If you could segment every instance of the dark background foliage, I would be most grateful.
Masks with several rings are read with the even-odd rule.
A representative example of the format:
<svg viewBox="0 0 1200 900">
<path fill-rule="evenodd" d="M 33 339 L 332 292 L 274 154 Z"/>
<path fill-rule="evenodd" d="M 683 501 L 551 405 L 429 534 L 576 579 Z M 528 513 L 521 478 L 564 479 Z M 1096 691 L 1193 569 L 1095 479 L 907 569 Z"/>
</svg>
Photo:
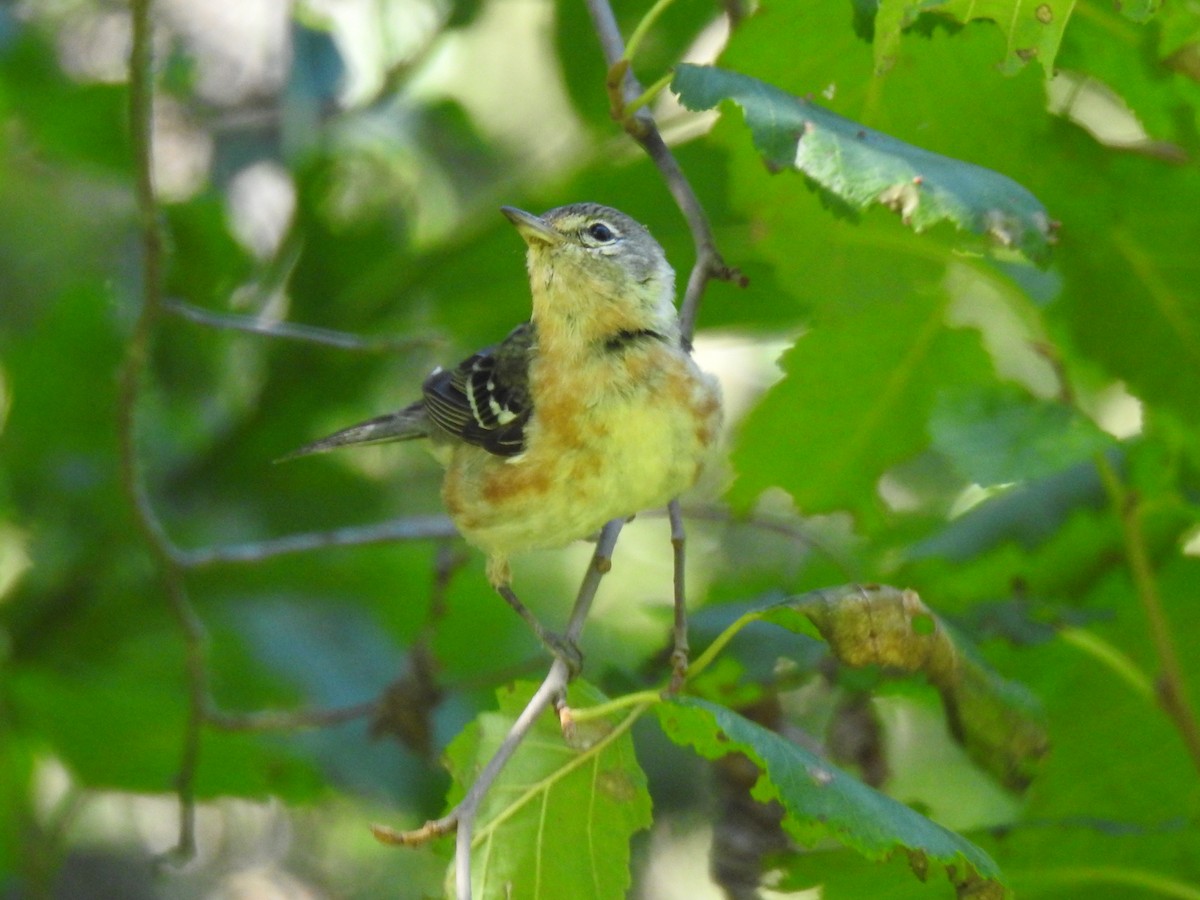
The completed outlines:
<svg viewBox="0 0 1200 900">
<path fill-rule="evenodd" d="M 370 820 L 410 827 L 441 812 L 449 782 L 440 754 L 510 681 L 543 669 L 536 643 L 485 584 L 480 556 L 441 536 L 436 467 L 417 447 L 380 448 L 275 466 L 271 461 L 311 438 L 408 401 L 429 369 L 497 339 L 529 313 L 521 243 L 496 211 L 501 202 L 536 209 L 587 198 L 617 206 L 650 225 L 682 276 L 691 264 L 692 240 L 658 172 L 609 118 L 600 50 L 583 3 L 159 4 L 154 15 L 155 163 L 168 305 L 154 332 L 136 421 L 136 471 L 168 536 L 189 553 L 183 583 L 206 636 L 189 642 L 122 487 L 118 377 L 145 293 L 147 251 L 135 197 L 139 163 L 129 137 L 129 11 L 123 3 L 77 1 L 0 5 L 0 584 L 0 893 L 9 896 L 421 896 L 441 891 L 445 849 L 386 850 L 369 837 Z M 919 235 L 879 205 L 852 214 L 798 171 L 769 172 L 738 107 L 726 102 L 715 120 L 685 112 L 668 92 L 652 107 L 710 217 L 720 251 L 750 285 L 710 284 L 699 319 L 698 357 L 723 378 L 731 417 L 729 466 L 688 497 L 694 644 L 701 647 L 747 603 L 858 579 L 913 587 L 1007 678 L 1025 685 L 1042 704 L 1053 748 L 1024 796 L 1011 795 L 970 763 L 949 734 L 934 692 L 919 680 L 854 683 L 762 632 L 731 647 L 729 684 L 782 677 L 788 721 L 821 739 L 849 697 L 869 696 L 889 794 L 980 844 L 1022 898 L 1200 897 L 1200 747 L 1194 734 L 1200 665 L 1190 639 L 1200 628 L 1196 463 L 1200 449 L 1200 17 L 1193 4 L 986 3 L 986 20 L 964 21 L 968 4 L 765 2 L 743 11 L 718 63 L 919 147 L 1001 173 L 1030 191 L 1061 227 L 1045 266 L 941 224 Z M 589 679 L 614 695 L 658 683 L 669 620 L 671 551 L 664 519 L 647 515 L 627 528 L 583 641 Z M 636 747 L 655 801 L 655 828 L 633 848 L 640 897 L 702 896 L 709 773 L 700 762 L 639 724 Z M 851 848 L 803 860 L 828 897 L 949 896 L 944 878 L 921 884 L 899 863 L 868 863 Z M 719 9 L 698 0 L 677 0 L 649 32 L 633 67 L 650 84 L 688 53 L 710 61 Z M 520 592 L 548 620 L 561 622 L 590 552 L 585 546 L 517 560 Z M 197 748 L 198 859 L 163 872 L 149 863 L 178 839 L 176 781 L 186 747 Z M 390 537 L 274 556 L 260 541 L 390 522 Z M 353 349 L 226 328 L 228 315 L 357 335 Z M 189 656 L 201 654 L 216 717 L 188 743 Z M 318 710 L 318 719 L 262 730 L 242 714 Z M 647 9 L 623 0 L 615 8 L 627 36 Z M 392 686 L 387 715 L 353 715 Z M 248 562 L 201 558 L 237 546 Z"/>
</svg>

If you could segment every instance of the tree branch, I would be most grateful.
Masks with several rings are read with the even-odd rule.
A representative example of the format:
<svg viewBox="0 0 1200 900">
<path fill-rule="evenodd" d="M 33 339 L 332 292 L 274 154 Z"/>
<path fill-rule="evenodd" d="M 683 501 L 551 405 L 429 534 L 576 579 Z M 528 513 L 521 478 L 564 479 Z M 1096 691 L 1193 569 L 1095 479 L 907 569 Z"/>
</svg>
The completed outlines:
<svg viewBox="0 0 1200 900">
<path fill-rule="evenodd" d="M 428 822 L 419 829 L 402 833 L 378 824 L 372 828 L 375 837 L 383 843 L 406 846 L 413 846 L 457 830 L 455 863 L 457 900 L 471 900 L 471 848 L 476 817 L 481 802 L 539 717 L 564 695 L 570 677 L 566 664 L 557 658 L 533 697 L 511 727 L 504 740 L 457 806 L 442 818 Z M 611 569 L 611 556 L 624 521 L 614 519 L 604 526 L 588 569 L 582 582 L 565 633 L 565 639 L 573 644 L 578 641 L 601 579 Z"/>
<path fill-rule="evenodd" d="M 679 501 L 675 499 L 668 505 L 668 514 L 671 527 L 671 539 L 673 551 L 673 603 L 674 617 L 673 636 L 671 692 L 675 693 L 683 688 L 687 673 L 689 646 L 688 641 L 685 579 L 686 569 L 686 533 Z"/>
<path fill-rule="evenodd" d="M 1098 454 L 1096 465 L 1116 516 L 1120 522 L 1131 578 L 1145 615 L 1160 669 L 1156 685 L 1158 702 L 1178 730 L 1194 766 L 1200 771 L 1200 728 L 1194 708 L 1188 696 L 1187 685 L 1179 655 L 1162 602 L 1142 527 L 1142 506 L 1136 492 L 1127 489 L 1107 457 Z"/>
<path fill-rule="evenodd" d="M 447 516 L 441 515 L 426 515 L 405 517 L 365 526 L 353 526 L 326 531 L 303 533 L 256 542 L 186 550 L 177 548 L 173 553 L 179 565 L 189 569 L 197 569 L 222 564 L 233 565 L 255 563 L 278 556 L 307 552 L 330 547 L 363 546 L 388 542 L 455 538 L 459 534 Z"/>
<path fill-rule="evenodd" d="M 207 678 L 204 656 L 204 629 L 188 597 L 177 552 L 149 500 L 137 453 L 136 438 L 137 407 L 155 330 L 162 313 L 163 241 L 153 179 L 153 73 L 151 0 L 134 0 L 132 7 L 132 43 L 129 66 L 129 117 L 135 165 L 135 187 L 142 258 L 143 303 L 128 341 L 118 377 L 117 422 L 121 484 L 137 528 L 156 565 L 165 596 L 183 637 L 188 685 L 188 713 L 176 785 L 180 800 L 180 829 L 176 855 L 188 859 L 195 853 L 195 818 L 194 779 L 199 762 L 200 736 L 206 710 Z"/>
<path fill-rule="evenodd" d="M 703 293 L 709 280 L 715 278 L 745 286 L 747 280 L 738 270 L 727 266 L 716 248 L 707 216 L 697 196 L 662 137 L 649 110 L 642 104 L 631 114 L 626 113 L 629 105 L 637 103 L 642 91 L 631 71 L 624 43 L 608 0 L 587 0 L 587 6 L 609 69 L 608 87 L 613 107 L 614 118 L 621 122 L 627 133 L 642 146 L 659 170 L 687 223 L 695 245 L 696 260 L 690 273 L 680 309 L 681 331 L 690 342 Z"/>
<path fill-rule="evenodd" d="M 248 316 L 210 311 L 176 298 L 166 298 L 162 304 L 164 311 L 196 324 L 217 329 L 232 330 L 275 338 L 318 344 L 344 350 L 371 353 L 388 353 L 441 343 L 441 339 L 431 336 L 369 338 L 325 328 L 284 321 L 275 321 L 256 316 Z"/>
<path fill-rule="evenodd" d="M 727 508 L 714 504 L 704 505 L 692 505 L 682 510 L 684 518 L 756 529 L 776 534 L 795 541 L 822 556 L 842 573 L 849 582 L 863 576 L 859 568 L 845 552 L 832 546 L 814 531 L 807 522 L 797 516 L 793 518 L 757 511 L 742 515 L 733 513 Z M 662 516 L 657 510 L 642 515 Z"/>
<path fill-rule="evenodd" d="M 284 711 L 260 711 L 242 714 L 226 712 L 210 707 L 205 712 L 205 721 L 214 728 L 230 732 L 250 732 L 289 731 L 328 727 L 370 716 L 378 709 L 379 701 L 373 700 L 349 706 L 326 709 Z"/>
</svg>

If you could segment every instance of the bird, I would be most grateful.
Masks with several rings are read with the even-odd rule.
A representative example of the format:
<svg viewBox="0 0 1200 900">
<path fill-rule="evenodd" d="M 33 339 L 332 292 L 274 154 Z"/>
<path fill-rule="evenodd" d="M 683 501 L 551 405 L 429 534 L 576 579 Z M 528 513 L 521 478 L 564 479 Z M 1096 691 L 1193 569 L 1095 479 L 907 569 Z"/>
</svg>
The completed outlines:
<svg viewBox="0 0 1200 900">
<path fill-rule="evenodd" d="M 614 208 L 588 202 L 560 206 L 538 215 L 507 205 L 500 210 L 524 239 L 532 305 L 530 318 L 497 343 L 473 354 L 452 368 L 435 368 L 423 382 L 420 398 L 401 409 L 354 425 L 295 450 L 288 458 L 351 446 L 425 438 L 445 470 L 441 494 L 446 511 L 465 540 L 486 553 L 489 583 L 530 625 L 545 647 L 577 669 L 582 657 L 539 623 L 513 592 L 510 555 L 528 550 L 558 548 L 596 534 L 606 522 L 665 505 L 693 485 L 711 458 L 722 424 L 722 398 L 717 380 L 696 364 L 675 307 L 675 274 L 662 248 L 645 226 Z"/>
</svg>

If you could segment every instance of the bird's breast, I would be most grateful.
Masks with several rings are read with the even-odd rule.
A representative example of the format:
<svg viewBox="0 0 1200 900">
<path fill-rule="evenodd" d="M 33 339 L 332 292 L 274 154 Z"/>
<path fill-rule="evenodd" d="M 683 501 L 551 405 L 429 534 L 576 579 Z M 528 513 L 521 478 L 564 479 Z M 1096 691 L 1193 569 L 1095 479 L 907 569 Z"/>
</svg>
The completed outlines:
<svg viewBox="0 0 1200 900">
<path fill-rule="evenodd" d="M 504 553 L 563 545 L 596 532 L 605 522 L 665 504 L 694 483 L 720 428 L 720 397 L 715 381 L 678 350 L 658 343 L 625 351 L 623 359 L 613 360 L 607 355 L 575 360 L 572 366 L 541 358 L 530 367 L 530 384 L 535 410 L 526 430 L 526 452 L 506 460 L 469 446 L 455 448 L 442 493 L 448 510 L 465 537 L 487 551 Z"/>
</svg>

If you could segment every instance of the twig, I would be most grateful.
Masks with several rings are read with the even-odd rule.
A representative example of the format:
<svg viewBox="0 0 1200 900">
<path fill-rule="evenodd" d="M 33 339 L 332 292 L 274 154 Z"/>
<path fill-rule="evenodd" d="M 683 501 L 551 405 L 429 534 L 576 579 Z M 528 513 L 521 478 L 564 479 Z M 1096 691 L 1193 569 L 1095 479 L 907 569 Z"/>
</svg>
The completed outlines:
<svg viewBox="0 0 1200 900">
<path fill-rule="evenodd" d="M 695 505 L 682 510 L 685 518 L 759 529 L 792 539 L 807 546 L 838 568 L 849 582 L 861 577 L 852 561 L 843 553 L 834 549 L 823 540 L 815 535 L 806 522 L 768 513 L 754 512 L 744 515 L 736 515 L 726 508 L 716 505 Z M 655 516 L 660 514 L 652 511 L 643 515 Z"/>
<path fill-rule="evenodd" d="M 204 629 L 188 598 L 176 550 L 149 501 L 138 459 L 135 434 L 138 402 L 154 333 L 162 311 L 163 242 L 153 179 L 153 72 L 151 0 L 134 0 L 132 7 L 132 43 L 130 57 L 130 129 L 135 163 L 137 208 L 142 254 L 143 304 L 130 336 L 119 374 L 117 424 L 122 488 L 140 533 L 154 559 L 171 612 L 180 627 L 185 647 L 188 688 L 188 713 L 176 785 L 180 801 L 180 826 L 176 856 L 187 859 L 195 854 L 195 811 L 194 780 L 199 761 L 200 735 L 206 709 L 207 679 L 204 657 Z"/>
<path fill-rule="evenodd" d="M 428 822 L 420 828 L 409 832 L 399 832 L 384 826 L 373 826 L 374 836 L 383 843 L 408 846 L 416 845 L 456 830 L 456 892 L 459 900 L 471 900 L 470 857 L 475 821 L 480 804 L 503 769 L 540 716 L 564 694 L 569 680 L 569 672 L 563 660 L 555 659 L 542 683 L 513 725 L 500 746 L 457 806 L 444 817 Z M 601 579 L 611 569 L 611 556 L 623 524 L 623 520 L 612 520 L 603 528 L 587 572 L 583 580 L 565 632 L 566 640 L 573 643 L 578 640 Z"/>
<path fill-rule="evenodd" d="M 211 708 L 207 709 L 205 716 L 206 723 L 217 729 L 232 732 L 251 732 L 284 731 L 329 727 L 372 715 L 378 707 L 378 701 L 370 701 L 350 706 L 319 710 L 277 711 L 262 711 L 243 714 L 229 713 Z"/>
<path fill-rule="evenodd" d="M 176 298 L 168 298 L 163 301 L 163 310 L 188 321 L 208 327 L 231 330 L 277 338 L 312 343 L 344 350 L 371 353 L 386 353 L 439 344 L 441 339 L 429 336 L 391 337 L 369 338 L 315 326 L 283 321 L 275 321 L 257 316 L 248 316 L 210 311 Z"/>
<path fill-rule="evenodd" d="M 1127 489 L 1107 457 L 1098 454 L 1095 464 L 1121 526 L 1126 556 L 1136 592 L 1141 603 L 1160 668 L 1160 673 L 1156 684 L 1158 701 L 1179 732 L 1195 767 L 1200 771 L 1200 725 L 1187 694 L 1186 682 L 1176 646 L 1162 602 L 1142 527 L 1142 507 L 1136 493 Z"/>
<path fill-rule="evenodd" d="M 641 19 L 631 35 L 626 49 L 622 52 L 622 56 L 630 61 L 635 58 L 642 41 L 653 26 L 674 0 L 658 0 Z"/>
<path fill-rule="evenodd" d="M 404 671 L 384 691 L 370 720 L 369 735 L 373 740 L 388 735 L 432 762 L 435 755 L 433 737 L 433 713 L 445 695 L 445 688 L 439 681 L 441 666 L 432 646 L 436 626 L 445 616 L 447 591 L 454 577 L 471 558 L 461 543 L 447 540 L 438 542 L 435 552 L 433 579 L 427 616 L 411 645 Z"/>
<path fill-rule="evenodd" d="M 669 190 L 684 216 L 694 240 L 696 259 L 688 279 L 680 312 L 682 334 L 689 341 L 693 335 L 698 308 L 708 281 L 713 278 L 735 282 L 743 286 L 748 282 L 737 270 L 726 265 L 716 248 L 707 216 L 697 196 L 659 132 L 648 109 L 640 105 L 632 114 L 626 113 L 630 105 L 637 103 L 642 91 L 630 69 L 624 43 L 608 0 L 587 0 L 587 5 L 607 63 L 610 68 L 610 94 L 614 100 L 614 113 L 625 129 L 645 150 L 662 174 Z"/>
<path fill-rule="evenodd" d="M 254 563 L 275 557 L 340 546 L 363 546 L 386 542 L 453 538 L 458 534 L 447 516 L 441 515 L 425 515 L 400 518 L 366 526 L 354 526 L 326 531 L 303 533 L 255 542 L 189 550 L 175 549 L 174 554 L 178 564 L 186 568 L 195 569 L 220 564 L 241 564 Z"/>
<path fill-rule="evenodd" d="M 689 646 L 688 642 L 685 579 L 686 557 L 686 535 L 679 500 L 675 499 L 668 504 L 668 514 L 671 527 L 671 539 L 673 551 L 674 573 L 674 591 L 673 595 L 674 617 L 672 663 L 671 692 L 676 693 L 682 689 L 687 675 Z"/>
<path fill-rule="evenodd" d="M 611 569 L 611 559 L 620 533 L 624 525 L 624 520 L 614 520 L 607 523 L 601 531 L 591 562 L 583 580 L 565 632 L 566 641 L 573 643 L 577 642 L 585 622 L 601 580 Z"/>
<path fill-rule="evenodd" d="M 470 871 L 470 856 L 475 820 L 481 801 L 536 720 L 548 707 L 564 695 L 570 677 L 566 664 L 557 658 L 542 684 L 470 790 L 460 805 L 456 843 L 456 879 L 458 900 L 471 900 Z M 611 568 L 611 556 L 624 521 L 614 520 L 605 525 L 582 583 L 565 632 L 567 642 L 573 644 L 578 641 L 601 579 Z"/>
<path fill-rule="evenodd" d="M 1125 653 L 1112 644 L 1085 628 L 1070 627 L 1059 630 L 1059 637 L 1066 643 L 1075 647 L 1088 655 L 1115 674 L 1142 699 L 1151 702 L 1155 701 L 1155 688 L 1151 678 Z"/>
</svg>

